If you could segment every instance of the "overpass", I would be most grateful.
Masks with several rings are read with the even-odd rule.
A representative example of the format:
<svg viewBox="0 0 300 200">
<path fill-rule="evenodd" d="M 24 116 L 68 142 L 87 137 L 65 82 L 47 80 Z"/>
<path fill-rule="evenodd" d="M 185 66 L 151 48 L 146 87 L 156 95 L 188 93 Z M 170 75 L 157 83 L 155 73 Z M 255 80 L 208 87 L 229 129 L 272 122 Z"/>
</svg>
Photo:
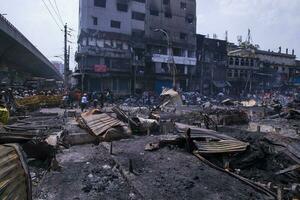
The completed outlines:
<svg viewBox="0 0 300 200">
<path fill-rule="evenodd" d="M 25 73 L 29 74 L 34 77 L 38 77 L 50 79 L 63 80 L 62 76 L 54 66 L 34 45 L 13 25 L 4 17 L 0 14 L 0 67 L 7 67 L 8 69 L 12 69 L 20 73 Z M 41 33 L 41 37 L 44 37 L 45 35 Z"/>
</svg>

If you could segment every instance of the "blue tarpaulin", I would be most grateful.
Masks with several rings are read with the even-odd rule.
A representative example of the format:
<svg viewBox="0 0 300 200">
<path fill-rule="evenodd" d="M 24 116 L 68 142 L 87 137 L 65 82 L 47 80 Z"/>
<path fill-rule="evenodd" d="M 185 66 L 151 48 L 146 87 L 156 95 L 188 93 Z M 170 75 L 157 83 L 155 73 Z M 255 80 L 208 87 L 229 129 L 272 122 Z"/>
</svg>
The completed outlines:
<svg viewBox="0 0 300 200">
<path fill-rule="evenodd" d="M 162 92 L 163 88 L 172 88 L 172 81 L 164 80 L 158 80 L 156 81 L 155 82 L 155 92 L 159 94 Z"/>
</svg>

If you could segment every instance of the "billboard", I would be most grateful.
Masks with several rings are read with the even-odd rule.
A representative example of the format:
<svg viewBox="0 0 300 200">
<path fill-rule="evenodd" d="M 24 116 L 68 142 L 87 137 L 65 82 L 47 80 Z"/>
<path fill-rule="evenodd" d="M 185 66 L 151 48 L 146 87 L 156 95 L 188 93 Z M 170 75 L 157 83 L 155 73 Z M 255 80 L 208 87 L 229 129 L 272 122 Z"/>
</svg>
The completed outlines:
<svg viewBox="0 0 300 200">
<path fill-rule="evenodd" d="M 99 73 L 106 73 L 108 71 L 108 67 L 106 65 L 98 64 L 96 65 L 94 65 L 94 72 Z"/>
</svg>

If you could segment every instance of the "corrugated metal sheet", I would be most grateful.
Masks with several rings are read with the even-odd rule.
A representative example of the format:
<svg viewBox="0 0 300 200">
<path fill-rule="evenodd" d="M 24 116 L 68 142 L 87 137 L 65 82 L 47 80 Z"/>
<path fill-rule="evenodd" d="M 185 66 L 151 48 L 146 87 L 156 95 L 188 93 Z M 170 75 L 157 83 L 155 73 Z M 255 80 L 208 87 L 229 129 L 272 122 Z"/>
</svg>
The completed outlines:
<svg viewBox="0 0 300 200">
<path fill-rule="evenodd" d="M 234 140 L 235 138 L 222 134 L 213 130 L 201 128 L 194 126 L 189 125 L 180 123 L 175 123 L 175 127 L 179 133 L 183 134 L 184 137 L 188 129 L 191 129 L 191 134 L 192 138 L 203 138 L 221 140 Z"/>
<path fill-rule="evenodd" d="M 7 145 L 0 145 L 0 200 L 32 200 L 31 193 L 31 183 L 29 174 L 26 162 L 25 163 L 24 157 L 22 151 L 18 145 L 11 144 Z"/>
<path fill-rule="evenodd" d="M 245 151 L 246 149 L 249 144 L 247 143 L 242 142 L 238 140 L 221 140 L 219 141 L 210 141 L 206 142 L 194 141 L 196 145 L 198 154 L 199 153 L 212 154 L 217 153 L 221 153 L 240 152 Z"/>
<path fill-rule="evenodd" d="M 191 138 L 194 142 L 198 150 L 196 151 L 199 153 L 204 153 L 208 154 L 217 153 L 223 153 L 238 152 L 245 151 L 249 144 L 238 140 L 234 138 L 220 133 L 212 130 L 200 128 L 199 127 L 187 125 L 188 124 L 175 123 L 176 128 L 179 133 L 184 137 L 186 137 L 186 133 L 189 128 L 191 131 Z"/>
<path fill-rule="evenodd" d="M 103 114 L 82 114 L 80 118 L 78 118 L 78 122 L 81 126 L 89 131 L 89 133 L 97 137 L 102 137 L 105 141 L 112 140 L 127 138 L 131 135 L 131 131 L 126 124 L 115 118 L 105 113 L 101 113 Z"/>
<path fill-rule="evenodd" d="M 116 127 L 119 126 L 127 126 L 119 120 L 112 117 L 105 113 L 102 114 L 91 115 L 85 116 L 83 118 L 85 123 L 91 131 L 95 136 L 98 136 L 102 134 L 110 128 Z"/>
</svg>

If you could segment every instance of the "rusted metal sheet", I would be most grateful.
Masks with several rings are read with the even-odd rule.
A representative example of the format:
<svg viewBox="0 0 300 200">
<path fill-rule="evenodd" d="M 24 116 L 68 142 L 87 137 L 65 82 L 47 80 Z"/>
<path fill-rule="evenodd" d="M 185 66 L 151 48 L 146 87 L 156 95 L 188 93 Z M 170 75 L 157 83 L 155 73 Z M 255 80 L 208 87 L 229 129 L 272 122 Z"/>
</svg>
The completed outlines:
<svg viewBox="0 0 300 200">
<path fill-rule="evenodd" d="M 78 122 L 81 126 L 89 131 L 89 133 L 105 141 L 117 140 L 120 139 L 127 138 L 131 135 L 131 131 L 126 124 L 115 118 L 105 113 L 101 113 L 103 114 L 82 114 L 77 120 Z"/>
<path fill-rule="evenodd" d="M 31 191 L 31 184 L 29 172 L 21 149 L 18 145 L 14 144 L 9 144 L 5 145 L 0 145 L 0 200 L 32 200 Z"/>
</svg>

